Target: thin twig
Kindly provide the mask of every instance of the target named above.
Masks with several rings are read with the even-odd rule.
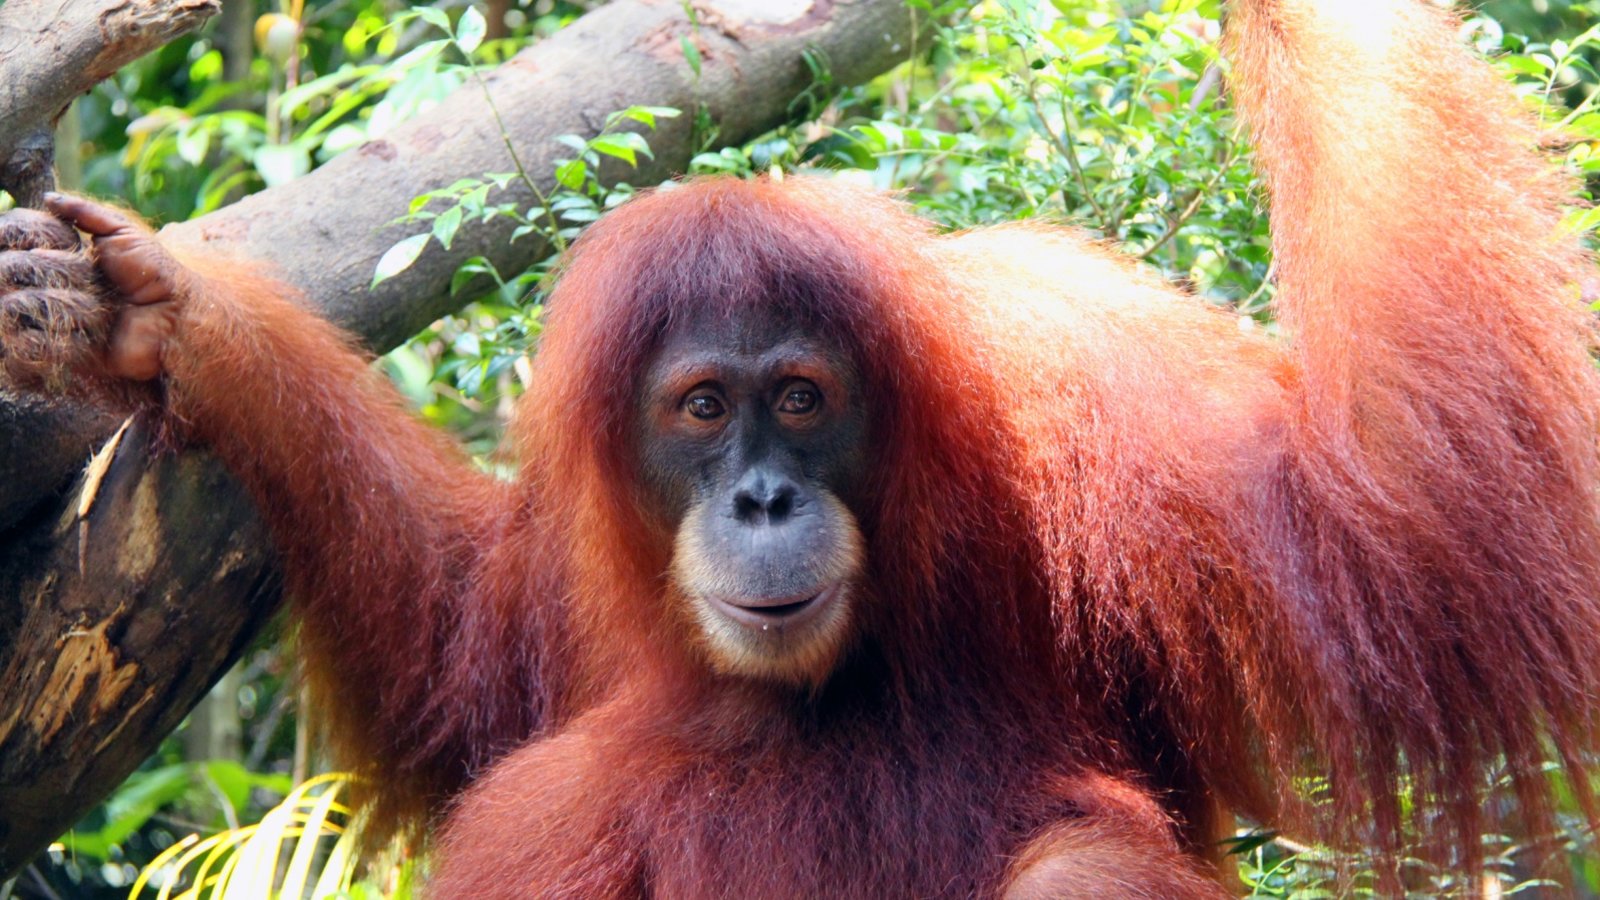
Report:
[[[60,896],[47,881],[36,864],[30,864],[26,871],[34,883],[34,886],[50,900],[63,900]]]
[[[513,164],[519,179],[533,194],[544,211],[550,226],[550,238],[557,251],[564,252],[566,248],[566,241],[561,235],[560,223],[546,195],[528,173],[510,138],[510,132],[503,119],[480,69],[457,42],[452,41],[467,58],[468,68],[481,90],[493,117],[501,140]]]
[[[1030,105],[1040,122],[1041,127],[1060,153],[1066,160],[1086,200],[1094,211],[1103,231],[1108,221],[1105,211],[1093,196],[1072,144],[1072,133],[1065,107],[1065,97],[1060,101],[1063,109],[1062,126],[1065,137],[1056,133],[1050,126],[1037,92],[1037,85],[1027,60],[1024,55],[1024,84]],[[1114,237],[1108,233],[1106,237]]]
[[[1250,294],[1237,304],[1236,308],[1245,313],[1253,313],[1253,307],[1256,301],[1271,287],[1276,271],[1276,261],[1274,260],[1269,266],[1260,283]]]
[[[1212,91],[1220,84],[1222,76],[1221,70],[1217,63],[1213,62],[1207,65],[1192,94],[1189,105],[1190,112],[1198,112],[1208,99]]]
[[[1236,160],[1235,154],[1230,153],[1216,172],[1209,178],[1205,184],[1193,191],[1186,205],[1176,217],[1169,218],[1166,228],[1156,241],[1136,257],[1141,260],[1147,260],[1173,239],[1184,224],[1197,212],[1199,207],[1226,174]]]
[[[293,706],[293,692],[283,690],[258,728],[256,738],[246,758],[246,768],[253,771],[261,767],[270,748],[271,742],[288,711]]]

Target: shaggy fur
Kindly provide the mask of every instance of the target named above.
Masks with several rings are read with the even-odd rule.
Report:
[[[1558,223],[1571,184],[1534,151],[1538,132],[1494,73],[1456,44],[1451,17],[1414,0],[1254,0],[1233,4],[1230,38],[1237,101],[1252,129],[1271,195],[1284,341],[1252,332],[1067,230],[1024,224],[942,237],[891,199],[821,180],[699,180],[641,196],[595,224],[567,259],[514,437],[524,472],[515,485],[493,483],[403,413],[398,399],[332,329],[281,298],[281,288],[233,273],[210,276],[163,356],[172,420],[219,452],[253,490],[273,526],[301,621],[313,688],[333,714],[339,755],[373,779],[380,828],[444,812],[435,896],[966,896],[970,895],[1188,897],[1223,893],[1207,860],[1227,808],[1334,840],[1396,850],[1408,829],[1455,865],[1476,866],[1481,831],[1553,834],[1549,754],[1586,776],[1600,691],[1597,385],[1589,319],[1576,300],[1592,262]],[[800,687],[731,677],[709,664],[702,630],[670,578],[674,542],[641,507],[631,421],[641,373],[673,321],[708,309],[786,317],[844,347],[871,403],[874,483],[856,514],[866,568],[851,606],[852,642],[825,683]],[[1515,786],[1515,815],[1487,801],[1493,765]]]

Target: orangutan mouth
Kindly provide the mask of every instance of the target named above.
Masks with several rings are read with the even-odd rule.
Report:
[[[813,594],[801,597],[745,598],[734,600],[717,597],[709,598],[712,606],[733,621],[746,627],[763,630],[796,627],[814,619],[837,599],[842,589],[842,584],[836,583]]]

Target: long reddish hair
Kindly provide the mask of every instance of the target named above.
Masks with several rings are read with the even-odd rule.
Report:
[[[303,617],[313,687],[349,720],[334,736],[383,786],[378,821],[421,820],[513,747],[560,730],[610,697],[654,699],[604,707],[608,739],[644,712],[693,715],[731,732],[756,720],[783,736],[754,689],[704,667],[697,635],[666,579],[669,539],[635,493],[633,414],[642,371],[665,329],[692,310],[769,311],[836,340],[854,360],[871,407],[872,486],[857,513],[869,547],[858,650],[898,703],[896,736],[870,721],[847,723],[882,773],[936,734],[945,760],[1059,761],[1155,796],[1200,850],[1219,805],[1344,841],[1395,850],[1413,828],[1455,865],[1477,867],[1483,830],[1554,834],[1551,756],[1564,763],[1575,798],[1596,819],[1587,777],[1600,705],[1600,380],[1590,359],[1595,333],[1574,286],[1592,280],[1592,258],[1559,223],[1573,184],[1534,151],[1540,133],[1495,74],[1456,43],[1452,16],[1410,0],[1255,0],[1231,5],[1232,82],[1271,194],[1282,341],[1248,330],[1071,231],[1035,223],[940,237],[892,199],[821,179],[692,181],[633,199],[591,228],[565,263],[515,437],[525,478],[513,487],[471,474],[454,451],[420,429],[343,339],[260,280],[212,271],[165,358],[172,419],[216,449],[262,504]],[[918,859],[916,815],[945,789],[967,800],[1010,783],[994,764],[979,784],[913,784],[900,809],[873,810],[900,871],[932,872],[962,860]],[[826,813],[828,785],[767,760],[773,780],[809,788],[739,815]],[[521,750],[532,778],[594,731]],[[1518,798],[1514,814],[1490,803],[1490,771],[1505,774]],[[488,850],[550,851],[571,836],[553,832],[523,846],[502,835]],[[973,853],[1007,852],[1020,838],[993,824]],[[521,785],[509,805],[535,803],[560,783]],[[587,797],[577,810],[608,825],[609,808]],[[716,761],[649,756],[657,769]],[[709,830],[688,806],[681,828]],[[499,820],[459,823],[500,834]],[[576,779],[582,758],[555,765]]]
[[[865,625],[907,685],[997,679],[995,702],[1066,708],[1107,739],[1078,753],[1135,764],[1168,790],[1394,850],[1409,826],[1468,856],[1491,819],[1483,771],[1500,764],[1516,789],[1521,825],[1544,832],[1551,821],[1550,752],[1581,772],[1581,749],[1593,746],[1600,659],[1585,636],[1600,633],[1596,442],[1600,383],[1586,357],[1592,326],[1573,300],[1590,258],[1558,225],[1571,184],[1535,152],[1538,133],[1493,74],[1453,43],[1450,16],[1417,4],[1241,4],[1231,26],[1240,107],[1253,127],[1270,190],[1286,343],[1250,333],[1069,232],[1033,224],[941,238],[891,199],[826,181],[703,180],[656,192],[615,211],[580,242],[561,279],[523,432],[534,477],[573,537],[578,617],[610,672],[647,662],[693,670],[695,638],[664,594],[665,540],[638,540],[651,526],[632,494],[629,421],[640,372],[662,330],[690,309],[759,307],[837,338],[855,357],[874,405],[876,490],[863,517],[872,569]],[[1296,778],[1313,774],[1326,780],[1310,803]]]
[[[758,180],[703,179],[678,184],[631,201],[589,230],[564,266],[537,359],[538,382],[518,425],[530,477],[555,520],[565,522],[573,545],[578,617],[601,656],[643,654],[654,662],[698,669],[697,639],[682,607],[665,599],[669,537],[659,531],[634,492],[633,422],[641,374],[662,334],[674,320],[702,311],[780,316],[840,344],[856,364],[871,411],[871,485],[859,517],[868,542],[869,598],[861,606],[864,630],[905,664],[893,668],[898,678],[944,680],[940,659],[978,645],[1016,659],[1049,657],[1043,596],[1032,573],[1027,525],[1008,473],[1013,444],[1001,435],[1008,426],[991,401],[997,394],[961,298],[948,280],[930,226],[885,196],[816,179]],[[602,658],[596,670],[616,672],[621,659]]]

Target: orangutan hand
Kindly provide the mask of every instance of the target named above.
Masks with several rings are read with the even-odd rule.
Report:
[[[49,384],[63,380],[70,373],[117,380],[150,381],[162,375],[162,354],[177,325],[183,299],[192,293],[193,277],[140,222],[118,210],[79,198],[52,194],[45,199],[49,214],[19,208],[0,216],[0,373],[18,384]],[[92,236],[92,247],[84,248],[74,227]]]

